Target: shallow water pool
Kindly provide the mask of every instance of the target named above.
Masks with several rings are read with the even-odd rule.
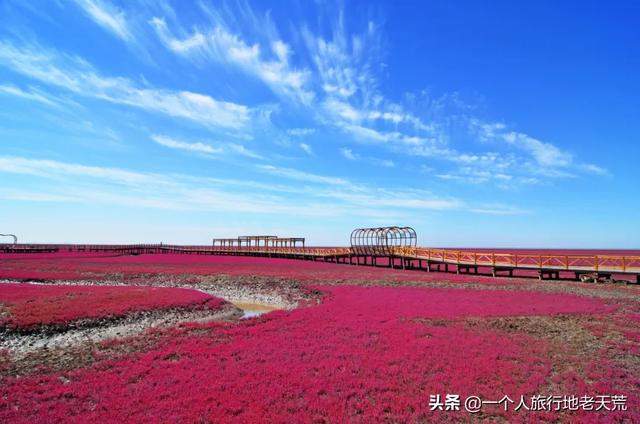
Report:
[[[262,315],[262,314],[281,309],[280,307],[271,305],[253,303],[237,302],[233,302],[234,305],[243,311],[242,319],[246,319]]]

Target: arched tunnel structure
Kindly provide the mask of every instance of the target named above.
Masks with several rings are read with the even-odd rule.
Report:
[[[394,226],[390,227],[381,227],[359,228],[352,231],[350,238],[352,252],[356,255],[371,256],[391,256],[403,248],[415,248],[417,245],[417,236],[415,230],[411,227],[401,227]]]

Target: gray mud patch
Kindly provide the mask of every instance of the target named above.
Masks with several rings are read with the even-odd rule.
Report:
[[[103,285],[122,286],[127,285],[188,288],[198,290],[230,302],[222,310],[198,309],[180,309],[156,310],[132,313],[122,317],[110,317],[101,319],[76,321],[63,327],[45,326],[26,332],[20,332],[0,327],[0,353],[9,360],[8,370],[0,370],[0,374],[18,375],[30,372],[42,365],[50,369],[69,369],[93,362],[95,351],[101,351],[100,343],[112,340],[119,341],[134,340],[139,338],[152,339],[152,329],[167,329],[183,323],[200,323],[212,321],[236,321],[242,318],[250,318],[274,310],[291,309],[318,299],[318,294],[294,281],[274,278],[218,275],[212,276],[197,276],[186,274],[174,276],[138,276],[134,285],[129,281],[108,280],[102,281],[83,280],[57,281],[21,281],[29,284],[62,285]],[[16,283],[16,281],[4,280],[0,283]]]
[[[164,331],[184,323],[201,323],[227,321],[235,321],[243,315],[242,311],[229,303],[217,310],[197,309],[180,309],[158,310],[132,314],[118,318],[107,318],[77,326],[73,326],[65,331],[55,327],[55,332],[43,331],[35,331],[28,334],[4,330],[0,335],[0,356],[5,363],[0,369],[0,378],[4,375],[18,376],[32,373],[38,370],[55,371],[63,371],[89,365],[105,355],[113,357],[145,350],[156,343]]]
[[[319,293],[296,281],[286,279],[257,276],[232,276],[223,274],[211,275],[178,274],[174,275],[140,274],[132,278],[124,279],[84,280],[21,280],[18,282],[36,284],[71,285],[143,286],[188,288],[199,290],[232,303],[248,303],[269,306],[279,309],[293,309],[304,303],[319,299]],[[0,280],[0,283],[17,283],[13,280]]]
[[[195,287],[199,290],[237,305],[261,305],[268,309],[295,309],[301,302],[309,299],[310,295],[296,282],[259,278],[238,278],[223,276],[203,277]]]
[[[242,316],[242,312],[237,308],[231,305],[226,305],[221,310],[200,309],[179,309],[157,310],[140,312],[116,318],[112,317],[95,320],[86,320],[75,322],[66,328],[54,327],[45,327],[37,328],[26,333],[21,331],[14,331],[7,329],[0,330],[0,350],[7,350],[15,361],[26,355],[38,350],[64,349],[71,346],[98,342],[110,339],[127,337],[139,334],[151,328],[169,327],[188,322],[206,322],[236,319]]]

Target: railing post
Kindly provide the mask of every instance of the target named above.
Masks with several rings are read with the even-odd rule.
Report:
[[[565,269],[568,270],[569,268],[569,256],[565,256]]]
[[[622,271],[625,272],[626,270],[626,259],[623,255],[622,260]]]
[[[599,270],[599,260],[598,256],[595,256],[594,258],[595,264],[594,262],[595,271],[598,272]]]

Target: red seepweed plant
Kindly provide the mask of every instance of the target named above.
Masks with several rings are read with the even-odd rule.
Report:
[[[507,333],[485,328],[469,328],[464,320],[493,317],[571,314],[605,314],[614,310],[599,300],[571,295],[516,291],[339,286],[315,286],[325,294],[320,304],[286,312],[282,311],[237,324],[203,324],[201,332],[176,332],[148,351],[64,374],[36,375],[18,379],[6,378],[0,390],[0,420],[16,422],[79,420],[88,422],[121,421],[311,422],[315,421],[392,422],[450,421],[471,419],[465,411],[432,411],[429,404],[430,395],[448,393],[496,400],[506,395],[514,399],[542,392],[553,373],[548,343],[521,333]],[[556,420],[561,416],[551,412],[516,413],[493,406],[483,411],[482,417],[493,420],[528,421],[532,419]],[[637,418],[637,413],[612,412],[608,414],[568,415],[564,418],[610,420]],[[612,384],[593,383],[576,374],[574,388],[582,390],[616,390]],[[629,408],[638,406],[637,398],[630,397]]]
[[[4,304],[7,314],[0,318],[0,326],[16,330],[26,330],[40,326],[60,326],[82,319],[96,319],[108,317],[119,317],[131,313],[161,309],[198,307],[212,309],[219,309],[225,301],[196,290],[177,288],[110,286],[64,286],[0,283],[0,304]]]

